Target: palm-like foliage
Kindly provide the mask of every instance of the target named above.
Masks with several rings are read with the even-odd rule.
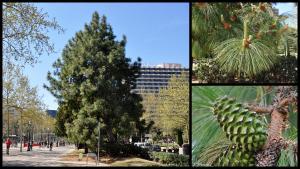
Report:
[[[219,64],[220,64],[221,69],[227,72],[233,73],[238,72],[238,75],[245,74],[251,77],[263,71],[268,70],[272,67],[272,65],[276,62],[278,58],[275,52],[275,49],[267,45],[260,40],[254,39],[247,49],[242,46],[242,39],[232,38],[234,39],[229,39],[220,43],[214,50],[215,55]]]
[[[220,156],[221,152],[228,148],[231,144],[230,140],[227,139],[224,133],[213,115],[212,108],[212,103],[220,96],[228,95],[228,96],[236,98],[239,102],[244,103],[252,103],[258,104],[262,106],[266,106],[271,104],[275,95],[275,90],[270,90],[260,86],[238,86],[234,87],[230,86],[204,86],[198,87],[194,86],[192,89],[192,160],[193,164],[204,165],[211,165]],[[290,122],[291,127],[285,131],[284,136],[293,140],[297,139],[297,130],[296,126],[297,122],[294,114],[292,112],[292,117],[290,117],[291,123]],[[265,119],[266,124],[268,121],[268,116]]]
[[[285,20],[291,16],[286,14],[276,15],[273,12],[271,3],[195,3],[192,7],[192,56],[194,60],[199,63],[200,60],[211,58],[216,58],[223,73],[240,77],[242,74],[244,78],[251,78],[255,77],[263,72],[269,71],[278,61],[279,53],[289,54],[291,48],[295,51],[295,44],[297,44],[297,36],[290,33],[290,31],[285,24]],[[248,22],[245,27],[244,22]],[[245,41],[250,44],[245,45]]]
[[[224,9],[229,10],[235,8],[227,4],[221,3],[199,3],[193,4],[192,17],[192,55],[195,59],[211,57],[213,48],[215,43],[235,36],[242,33],[239,28],[240,26],[237,21],[230,24],[234,25],[233,29],[229,29],[225,31],[223,25],[220,21],[220,17],[222,14],[226,18],[230,17],[230,13],[224,13]]]
[[[278,51],[280,54],[284,54],[284,56],[288,56],[293,55],[294,57],[296,52],[297,54],[298,48],[298,43],[297,30],[296,30],[293,28],[289,28],[288,30],[278,35],[279,37],[279,42]]]

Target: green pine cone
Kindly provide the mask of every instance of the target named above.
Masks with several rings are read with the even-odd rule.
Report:
[[[213,165],[216,166],[254,166],[255,164],[255,158],[253,153],[248,153],[250,152],[240,150],[240,149],[235,146],[231,146],[228,150],[224,151]]]
[[[236,102],[234,98],[230,98],[226,96],[218,98],[213,106],[214,109],[213,112],[217,119],[221,127],[226,134],[227,138],[228,138],[239,147],[243,149],[243,151],[247,151],[254,152],[262,148],[267,138],[267,126],[265,126],[260,116],[259,116],[254,112],[250,111],[241,104]]]

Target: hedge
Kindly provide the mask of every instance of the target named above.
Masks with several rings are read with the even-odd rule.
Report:
[[[150,159],[150,157],[148,153],[149,151],[148,149],[135,146],[131,144],[105,144],[101,146],[101,150],[105,152],[105,154],[116,157],[116,156],[121,157],[127,157],[132,155],[135,156],[145,159]]]
[[[151,152],[151,159],[157,162],[159,162],[163,164],[174,166],[189,166],[189,156],[187,155],[182,155],[174,153],[158,152]]]

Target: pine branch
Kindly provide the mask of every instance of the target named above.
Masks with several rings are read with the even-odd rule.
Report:
[[[254,105],[246,105],[246,107],[250,110],[260,114],[271,114],[274,108],[273,106],[266,107],[262,107]]]
[[[274,107],[271,112],[271,121],[269,127],[268,134],[268,138],[263,150],[257,153],[256,157],[257,161],[257,166],[276,166],[281,154],[281,150],[291,144],[290,143],[290,142],[283,139],[282,136],[282,131],[286,128],[286,124],[288,120],[288,113],[287,106],[292,103],[296,102],[296,98],[293,92],[293,88],[291,87],[279,86],[281,87],[278,87],[275,99],[273,106]],[[296,150],[297,152],[297,148],[296,146]]]

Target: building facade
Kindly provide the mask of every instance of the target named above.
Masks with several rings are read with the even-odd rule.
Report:
[[[56,117],[57,111],[58,110],[48,110],[46,111],[48,115],[54,118]]]
[[[141,74],[139,78],[137,78],[136,88],[132,90],[132,92],[143,95],[143,94],[152,93],[158,93],[160,88],[168,86],[168,82],[172,75],[179,75],[184,72],[187,76],[187,80],[189,80],[189,69],[187,68],[182,68],[180,64],[170,63],[165,63],[156,66],[148,67],[142,67],[141,70]]]

